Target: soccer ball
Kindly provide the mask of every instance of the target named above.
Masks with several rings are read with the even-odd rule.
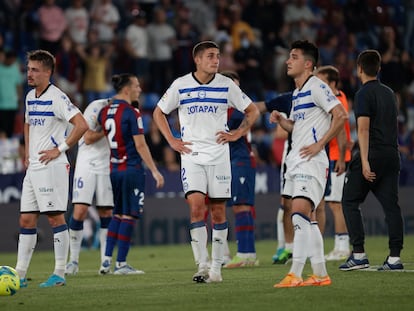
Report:
[[[14,295],[20,288],[20,279],[18,274],[15,269],[12,268],[8,266],[0,266],[0,296],[7,296]]]

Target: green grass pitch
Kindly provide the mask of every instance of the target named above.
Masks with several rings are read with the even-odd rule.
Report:
[[[273,284],[281,280],[289,270],[290,265],[273,265],[271,259],[276,247],[276,241],[258,241],[256,245],[260,266],[235,269],[222,269],[223,282],[214,284],[196,284],[192,282],[192,274],[196,271],[190,245],[146,246],[135,246],[131,248],[127,261],[136,268],[144,270],[146,274],[133,276],[98,275],[99,261],[99,254],[98,250],[82,251],[80,259],[80,272],[75,276],[67,276],[67,285],[63,287],[42,289],[37,286],[51,274],[54,264],[53,252],[35,251],[28,274],[30,279],[28,288],[22,289],[14,296],[0,297],[0,311],[36,310],[49,311],[80,310],[84,311],[101,310],[178,310],[182,311],[217,310],[284,310],[393,310],[397,311],[414,310],[414,291],[413,287],[414,273],[414,236],[406,236],[402,259],[406,268],[405,272],[356,271],[348,272],[339,271],[337,267],[342,262],[327,262],[327,268],[333,282],[332,286],[279,289],[273,288]],[[387,237],[367,237],[366,250],[372,267],[382,264],[388,252]],[[16,253],[0,253],[0,265],[14,266],[16,261]],[[328,237],[325,241],[325,250],[330,251],[334,240]],[[304,277],[311,272],[309,261],[304,269]],[[231,241],[230,246],[233,255],[236,249],[235,243]]]

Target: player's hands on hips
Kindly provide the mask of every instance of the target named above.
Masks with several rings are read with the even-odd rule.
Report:
[[[308,161],[313,157],[319,153],[324,147],[325,146],[321,146],[318,142],[307,146],[305,146],[300,149],[300,156],[303,158],[307,158]]]
[[[152,173],[154,180],[155,178],[156,184],[156,188],[160,188],[163,187],[165,182],[164,179],[163,175],[158,171],[154,172],[153,171],[153,175]]]
[[[187,154],[192,152],[192,150],[186,146],[188,145],[192,145],[192,143],[183,141],[181,139],[173,138],[175,139],[171,142],[170,143],[171,148],[180,153],[181,154]]]
[[[46,165],[51,161],[57,158],[61,153],[57,147],[49,150],[43,150],[38,153],[41,155],[39,159],[41,163],[45,164]]]
[[[219,144],[224,144],[233,141],[235,141],[240,138],[233,132],[221,131],[220,131],[216,133],[217,138],[216,141]]]

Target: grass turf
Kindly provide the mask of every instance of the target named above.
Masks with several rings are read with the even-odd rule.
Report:
[[[196,271],[190,245],[180,245],[132,247],[127,261],[134,267],[146,271],[145,275],[118,276],[112,275],[101,276],[97,273],[99,266],[99,252],[95,250],[81,252],[80,263],[80,272],[75,276],[67,276],[67,286],[56,288],[39,289],[38,284],[44,281],[52,271],[54,264],[53,252],[49,251],[45,252],[35,251],[29,271],[29,287],[22,289],[14,296],[0,297],[0,311],[39,310],[45,311],[82,310],[88,311],[97,310],[233,310],[342,310],[414,310],[412,283],[414,273],[414,236],[406,236],[405,245],[402,256],[407,272],[381,272],[359,271],[343,272],[338,270],[338,265],[342,262],[327,262],[327,268],[333,282],[332,286],[279,289],[273,288],[273,284],[281,280],[289,270],[290,265],[273,265],[271,259],[276,247],[275,241],[258,241],[256,245],[260,266],[234,269],[222,269],[223,282],[212,284],[196,284],[192,282],[192,274]],[[388,252],[386,237],[367,237],[366,249],[371,266],[382,264]],[[16,259],[16,253],[1,253],[0,264],[14,266]],[[329,252],[333,243],[333,239],[325,239],[325,250]],[[309,261],[304,269],[304,277],[311,272]],[[234,255],[237,246],[233,242],[229,245]]]

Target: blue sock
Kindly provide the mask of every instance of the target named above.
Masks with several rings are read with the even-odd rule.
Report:
[[[105,255],[106,256],[112,257],[113,250],[116,244],[118,237],[118,233],[121,222],[121,219],[117,217],[112,217],[108,227],[107,240]]]
[[[76,231],[83,230],[83,226],[84,222],[81,220],[77,220],[73,218],[73,215],[70,219],[69,226],[69,228]]]
[[[238,245],[238,253],[256,253],[255,248],[254,225],[254,220],[251,212],[240,212],[235,215],[235,223],[236,237]]]
[[[110,222],[112,218],[113,217],[100,217],[100,228],[101,228],[105,229],[109,227]]]
[[[136,220],[132,219],[122,219],[119,229],[118,236],[118,249],[117,262],[126,262],[126,258],[128,254],[131,243],[131,239],[133,232],[134,227]]]

